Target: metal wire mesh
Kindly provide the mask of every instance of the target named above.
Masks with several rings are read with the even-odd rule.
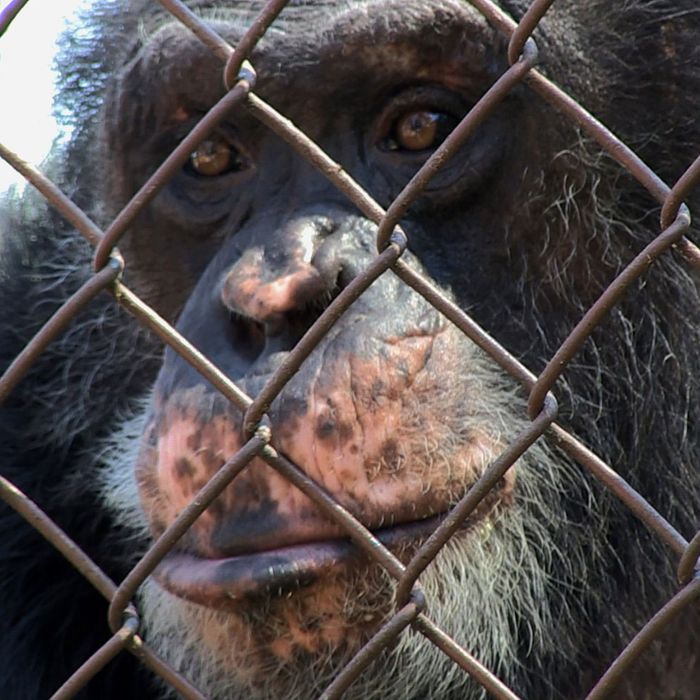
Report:
[[[204,116],[103,232],[43,175],[0,144],[0,155],[30,181],[50,203],[95,249],[93,275],[74,296],[65,302],[0,378],[0,402],[6,399],[44,350],[97,295],[104,290],[191,365],[245,415],[246,443],[216,474],[154,544],[122,582],[113,582],[41,510],[9,481],[0,478],[0,496],[46,538],[108,601],[112,638],[98,650],[57,691],[54,698],[70,698],[116,655],[130,651],[186,698],[203,697],[198,690],[154,653],[139,635],[139,613],[132,602],[139,587],[192,524],[255,456],[263,459],[312,500],[326,517],[340,526],[360,549],[386,569],[398,582],[395,614],[364,646],[324,693],[323,698],[338,698],[382,650],[410,627],[422,634],[497,698],[516,698],[515,694],[467,651],[431,621],[418,580],[421,573],[520,456],[547,430],[564,450],[625,504],[678,559],[679,592],[632,638],[587,698],[613,697],[617,683],[672,619],[695,603],[700,595],[698,568],[700,532],[689,542],[606,463],[554,422],[558,407],[551,389],[601,320],[609,313],[632,282],[645,275],[651,262],[677,246],[692,267],[700,268],[700,251],[685,237],[691,221],[683,200],[700,179],[700,156],[670,188],[631,150],[583,107],[536,70],[538,50],[531,36],[554,0],[535,0],[517,24],[490,0],[471,0],[471,4],[509,40],[509,66],[405,187],[386,211],[316,144],[255,93],[255,70],[246,58],[288,2],[269,0],[235,49],[178,0],[161,0],[161,5],[188,28],[222,61],[227,94]],[[273,448],[265,411],[335,322],[380,275],[393,273],[427,300],[525,388],[529,396],[530,426],[503,451],[405,566],[371,532],[305,474],[302,465],[297,466]],[[245,102],[250,112],[316,168],[378,228],[376,258],[328,306],[255,398],[248,397],[217,367],[154,312],[120,281],[124,263],[114,248],[127,229],[235,103]],[[640,252],[588,310],[537,377],[528,370],[435,287],[401,260],[408,241],[401,228],[402,216],[459,147],[520,82],[526,85],[594,140],[663,206],[659,235]],[[11,3],[2,20],[0,35],[24,3]]]

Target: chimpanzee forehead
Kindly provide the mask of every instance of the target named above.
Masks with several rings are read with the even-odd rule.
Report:
[[[431,44],[445,46],[446,40],[451,40],[450,49],[455,50],[454,40],[461,35],[466,41],[484,31],[486,23],[482,15],[467,2],[426,0],[367,0],[340,2],[332,0],[294,1],[285,6],[259,43],[256,55],[281,61],[277,68],[282,72],[331,52],[336,58],[355,47],[371,48],[399,41],[405,43],[414,42],[422,47]],[[192,9],[216,28],[234,46],[260,12],[260,7],[257,3],[242,2],[216,3],[192,3]],[[168,14],[161,14],[156,21],[149,21],[146,33],[159,34],[170,22]]]
[[[339,91],[370,90],[374,79],[397,84],[414,80],[442,80],[449,75],[457,80],[477,82],[484,73],[492,70],[497,56],[505,57],[505,41],[470,4],[453,1],[429,2],[414,0],[370,0],[363,2],[322,2],[315,0],[310,4],[293,3],[284,9],[255,49],[252,59],[259,76],[258,88],[272,80],[287,102],[291,93],[322,100],[329,89],[339,98]],[[137,56],[128,63],[124,76],[142,87],[151,84],[151,96],[157,91],[162,100],[171,89],[188,91],[188,85],[197,92],[196,103],[211,104],[222,95],[220,61],[200,41],[178,22],[160,17]],[[218,33],[235,46],[257,15],[248,2],[243,6],[234,4],[214,9],[194,6]],[[333,81],[326,80],[328,71],[332,71]]]

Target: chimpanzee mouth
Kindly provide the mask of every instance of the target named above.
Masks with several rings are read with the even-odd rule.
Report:
[[[368,559],[361,549],[346,538],[309,542],[261,551],[254,551],[220,559],[205,559],[194,554],[175,551],[166,556],[154,573],[156,580],[168,592],[195,603],[219,610],[235,610],[243,603],[259,598],[281,597],[313,584],[323,578],[352,566],[359,566]],[[414,551],[446,518],[449,511],[422,520],[404,523],[375,530],[373,534],[382,544],[393,551]],[[498,504],[509,500],[503,489],[496,487],[463,524],[459,530],[462,534],[473,529],[492,515]]]

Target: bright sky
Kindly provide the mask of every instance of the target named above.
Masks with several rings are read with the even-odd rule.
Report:
[[[0,141],[33,164],[39,165],[46,155],[59,128],[51,115],[55,75],[52,69],[52,63],[56,48],[56,40],[64,25],[66,19],[75,14],[77,8],[89,4],[91,0],[30,0],[15,19],[7,31],[0,39]],[[0,158],[0,192],[5,191],[12,183],[22,183],[23,179]],[[8,4],[8,0],[0,0],[0,10]]]

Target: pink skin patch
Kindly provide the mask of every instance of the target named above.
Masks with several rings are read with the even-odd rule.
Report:
[[[440,416],[430,412],[438,408],[435,397],[450,393],[436,367],[450,366],[457,332],[443,329],[435,335],[417,334],[385,341],[389,351],[371,359],[344,354],[332,358],[309,386],[304,408],[293,411],[270,410],[274,444],[370,529],[417,521],[447,511],[504,446],[491,436],[476,416],[470,428],[468,417],[458,440]],[[142,500],[156,535],[172,522],[220,467],[241,448],[240,417],[226,411],[213,415],[204,408],[210,397],[201,386],[177,392],[166,401],[156,400],[155,417],[146,434],[137,467]],[[179,546],[204,558],[216,559],[344,537],[343,531],[324,517],[312,502],[261,459],[253,460],[191,527]],[[462,390],[459,401],[469,403],[470,399]]]
[[[228,276],[224,284],[222,295],[225,304],[243,315],[262,323],[267,322],[279,315],[297,308],[307,299],[315,298],[324,290],[325,284],[316,268],[301,260],[294,268],[268,282],[261,281],[262,271],[255,266],[238,263]]]
[[[285,250],[285,257],[272,266],[261,248],[249,248],[226,274],[221,293],[223,304],[238,314],[261,323],[268,323],[288,312],[301,309],[307,302],[321,298],[328,290],[328,284],[312,261],[314,250],[312,235],[316,230],[302,225],[298,228],[292,227],[279,233],[277,244]]]

